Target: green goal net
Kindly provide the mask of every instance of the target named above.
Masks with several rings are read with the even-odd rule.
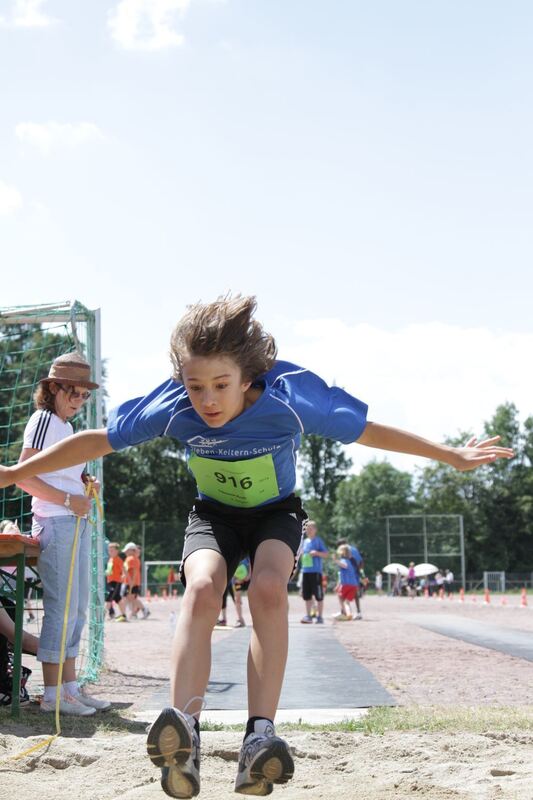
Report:
[[[52,361],[59,355],[74,351],[82,352],[91,365],[91,373],[101,386],[100,327],[99,310],[92,311],[75,301],[41,305],[0,308],[0,463],[7,465],[17,462],[22,448],[24,428],[34,410],[33,395],[40,379],[47,375]],[[79,675],[82,682],[97,680],[103,656],[104,557],[104,521],[99,519],[95,508],[90,516],[92,529],[91,578],[90,606],[78,661]],[[15,486],[0,491],[0,520],[17,521],[23,534],[31,531],[31,497]],[[97,390],[73,422],[74,430],[102,426],[102,390]],[[38,635],[42,618],[42,606],[37,595],[34,614],[36,619],[27,629]],[[102,465],[100,461],[88,463],[88,471],[103,483]]]

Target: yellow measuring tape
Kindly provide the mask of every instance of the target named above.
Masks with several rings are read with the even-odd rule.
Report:
[[[72,584],[79,535],[79,531],[82,517],[78,517],[77,520],[72,548],[70,568],[66,594],[60,653],[58,678],[56,696],[55,722],[56,726],[56,733],[52,736],[26,750],[21,753],[10,757],[11,760],[17,760],[35,751],[52,743],[61,733],[59,708],[61,693],[63,668],[68,622]],[[92,481],[89,481],[86,487],[85,494],[95,500],[100,516],[104,516],[99,496],[95,489]]]

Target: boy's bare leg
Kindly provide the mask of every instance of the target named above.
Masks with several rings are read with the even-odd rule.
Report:
[[[288,609],[287,584],[294,567],[294,555],[286,543],[276,540],[268,540],[261,543],[256,552],[252,576],[248,594],[249,607],[253,622],[253,626],[248,657],[248,694],[249,716],[256,716],[274,720],[279,700],[286,663],[288,647]]]
[[[173,642],[171,665],[171,697],[174,708],[183,709],[194,696],[203,697],[207,686],[211,665],[211,635],[220,610],[222,596],[227,583],[227,569],[225,560],[217,551],[205,549],[194,552],[187,558],[184,566],[187,585],[183,599]],[[200,710],[197,703],[186,710],[198,718]]]

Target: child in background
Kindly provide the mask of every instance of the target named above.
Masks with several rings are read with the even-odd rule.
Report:
[[[108,560],[106,570],[106,597],[105,601],[109,619],[114,619],[115,615],[114,603],[119,607],[122,616],[125,610],[121,605],[122,598],[121,595],[121,588],[123,572],[123,561],[119,555],[120,549],[118,543],[108,543]]]
[[[336,621],[347,621],[352,620],[354,616],[351,604],[357,597],[359,580],[351,560],[351,550],[349,544],[344,544],[337,547],[335,562],[339,567],[337,591],[340,607],[340,611],[332,616]],[[361,619],[359,608],[356,619]]]
[[[251,567],[250,560],[247,556],[239,564],[234,574],[232,581],[233,585],[235,606],[238,619],[234,627],[245,627],[246,625],[242,610],[243,603],[242,596],[249,586],[251,575]]]
[[[141,587],[141,562],[139,556],[140,550],[135,543],[131,542],[126,545],[124,549],[126,556],[124,563],[124,572],[126,579],[127,588],[126,593],[126,604],[129,605],[131,612],[131,618],[136,619],[139,612],[141,612],[143,619],[147,618],[150,612],[146,609],[140,599]]]

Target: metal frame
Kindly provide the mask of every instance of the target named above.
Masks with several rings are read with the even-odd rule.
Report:
[[[464,536],[464,524],[462,515],[451,515],[437,514],[429,515],[424,514],[420,515],[389,515],[385,517],[386,523],[387,551],[388,564],[395,560],[395,555],[391,548],[391,538],[404,538],[408,536],[414,536],[423,537],[423,556],[424,562],[428,562],[432,559],[441,558],[443,553],[431,553],[428,549],[428,530],[427,519],[450,519],[458,520],[459,524],[459,531],[440,531],[430,532],[430,536],[448,536],[453,535],[459,537],[459,544],[460,548],[459,552],[454,552],[446,553],[447,557],[461,557],[461,578],[462,588],[466,587],[465,557]],[[391,533],[390,519],[422,520],[422,531],[404,531],[401,533]],[[420,551],[415,553],[403,553],[402,556],[409,556],[417,558],[420,556]]]
[[[0,329],[3,324],[23,324],[62,323],[70,325],[74,342],[80,349],[76,323],[85,322],[87,326],[86,357],[91,367],[91,372],[99,388],[92,395],[86,407],[86,421],[90,428],[101,428],[103,424],[103,401],[101,339],[101,316],[100,309],[89,309],[76,300],[44,304],[23,306],[13,306],[0,309]],[[97,516],[96,525],[97,534],[96,541],[97,600],[95,611],[100,617],[99,635],[103,637],[103,621],[105,594],[104,557],[104,520]],[[101,494],[102,504],[104,492],[103,461],[102,458],[89,462],[88,469],[99,481],[102,487]],[[88,644],[88,652],[102,652],[102,641],[95,641],[96,626],[91,626]]]
[[[147,588],[147,575],[149,566],[164,565],[177,565],[178,571],[181,563],[181,560],[174,560],[172,561],[145,561],[143,567],[142,584],[142,588],[143,596],[147,595],[146,594]]]

